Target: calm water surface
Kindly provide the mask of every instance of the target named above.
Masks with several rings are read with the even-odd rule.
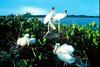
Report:
[[[76,23],[80,25],[84,25],[85,24],[86,25],[94,21],[95,22],[97,23],[95,24],[99,24],[99,22],[100,18],[94,18],[82,17],[84,18],[80,17],[67,17],[62,20],[61,21],[62,23],[69,24]],[[43,22],[44,17],[39,17],[37,18]]]

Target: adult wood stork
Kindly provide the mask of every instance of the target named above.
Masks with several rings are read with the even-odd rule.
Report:
[[[23,47],[27,45],[28,47],[29,45],[29,37],[30,35],[29,34],[25,34],[24,37],[20,38],[18,38],[17,43],[17,45],[19,45]]]
[[[58,24],[58,32],[60,32],[60,20],[66,17],[67,15],[67,10],[65,10],[64,13],[56,13],[53,18],[54,22],[56,22],[57,20]]]
[[[71,64],[75,62],[76,58],[72,56],[74,51],[76,50],[70,45],[64,44],[61,46],[60,47],[60,43],[56,43],[55,46],[54,51],[53,49],[54,54],[56,54],[59,60],[60,60],[66,63]]]
[[[54,31],[56,28],[52,22],[52,19],[55,14],[55,7],[52,7],[52,9],[50,13],[48,13],[44,19],[44,22],[42,23],[47,24],[48,22],[48,32],[44,35],[43,39],[50,31],[49,30],[50,26]]]

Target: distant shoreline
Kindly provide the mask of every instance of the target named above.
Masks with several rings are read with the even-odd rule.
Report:
[[[66,17],[77,17],[82,18],[80,17],[85,18],[100,18],[100,16],[94,16],[82,15],[69,15]],[[32,15],[24,14],[23,13],[24,16],[37,17],[45,17],[47,15],[34,15],[30,14]],[[5,16],[10,16],[8,15],[0,15],[0,17]],[[10,14],[13,15],[15,14]]]

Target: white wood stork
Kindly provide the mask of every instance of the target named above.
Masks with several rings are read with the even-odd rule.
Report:
[[[55,14],[55,7],[52,7],[52,9],[50,13],[48,13],[44,19],[44,22],[42,23],[47,24],[48,22],[48,32],[44,35],[43,39],[50,31],[49,30],[50,26],[54,31],[56,28],[52,22],[52,19]]]
[[[30,35],[29,34],[25,34],[24,37],[20,38],[18,38],[17,43],[18,47],[19,45],[23,47],[27,45],[28,47],[29,45],[29,37]]]
[[[54,51],[53,49],[53,53],[57,55],[58,59],[66,63],[71,64],[75,62],[76,58],[72,56],[74,51],[76,50],[70,45],[64,44],[61,46],[60,47],[60,43],[56,43],[55,46]]]

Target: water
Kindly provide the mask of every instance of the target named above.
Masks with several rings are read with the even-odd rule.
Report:
[[[61,21],[62,23],[69,24],[76,23],[80,25],[86,25],[94,21],[95,22],[97,23],[95,24],[99,24],[99,20],[100,18],[96,18],[84,17],[67,17],[62,20]],[[43,22],[44,17],[39,17],[37,18]]]

